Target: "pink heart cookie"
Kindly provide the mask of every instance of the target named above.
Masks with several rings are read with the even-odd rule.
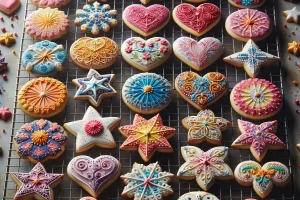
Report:
[[[204,38],[202,39],[198,42],[193,39],[186,37],[179,37],[173,44],[174,54],[181,60],[192,68],[198,71],[200,71],[204,69],[213,63],[222,55],[223,51],[223,44],[218,39],[211,37]]]
[[[164,6],[156,4],[146,7],[143,6],[138,4],[134,4],[127,7],[126,7],[123,13],[123,20],[126,25],[131,29],[139,34],[140,34],[146,37],[155,33],[161,29],[169,22],[170,18],[170,13],[168,9]]]
[[[0,11],[8,15],[14,12],[20,5],[20,0],[1,0],[0,3]]]
[[[211,29],[220,21],[221,17],[221,13],[219,8],[213,4],[207,3],[202,4],[197,7],[192,6],[194,5],[184,3],[175,7],[173,11],[173,18],[174,20],[181,28],[197,37],[199,37],[207,32]]]

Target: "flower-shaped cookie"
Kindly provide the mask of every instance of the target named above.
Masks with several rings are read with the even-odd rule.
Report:
[[[185,146],[181,148],[181,153],[183,157],[186,162],[180,167],[177,173],[177,178],[184,180],[191,180],[196,179],[197,183],[203,190],[207,191],[214,183],[216,179],[221,180],[228,180],[233,179],[233,173],[231,169],[224,161],[227,157],[228,152],[228,148],[224,146],[215,147],[205,152],[198,148],[193,146]]]
[[[268,162],[262,166],[258,163],[254,161],[244,161],[237,166],[234,172],[235,178],[238,183],[244,186],[249,186],[253,185],[253,188],[258,195],[262,198],[264,198],[272,191],[273,185],[280,186],[285,186],[290,180],[290,176],[288,168],[283,164],[279,162]]]
[[[210,110],[206,109],[204,109],[197,114],[197,116],[191,116],[187,117],[182,120],[182,123],[185,128],[189,129],[188,134],[188,144],[199,144],[205,141],[206,141],[213,144],[220,144],[222,140],[222,135],[221,131],[224,131],[231,126],[231,123],[227,120],[221,117],[215,117],[214,113]]]

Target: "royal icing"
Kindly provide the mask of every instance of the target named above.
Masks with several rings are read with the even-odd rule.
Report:
[[[9,110],[9,108],[3,106],[1,107],[0,108],[0,118],[3,120],[7,120],[10,116],[11,118],[12,114]]]
[[[6,14],[11,14],[13,12],[18,8],[20,4],[20,0],[7,0],[3,1],[0,1],[0,11],[4,12]]]
[[[90,105],[84,115],[83,119],[71,122],[65,123],[64,127],[74,135],[76,136],[76,152],[78,153],[83,152],[91,148],[96,145],[103,148],[114,148],[116,144],[112,135],[111,132],[120,122],[120,118],[116,117],[106,117],[104,118]]]
[[[156,67],[161,64],[168,59],[172,52],[172,48],[170,42],[165,39],[161,37],[157,37],[151,38],[145,41],[144,39],[137,37],[131,37],[124,41],[121,48],[122,50],[122,54],[123,58],[129,62],[129,64],[133,63],[139,66],[144,70],[141,71],[148,71]]]
[[[226,129],[230,127],[231,123],[225,119],[221,117],[215,117],[214,113],[210,110],[206,109],[200,111],[197,115],[198,116],[190,116],[183,119],[183,125],[189,130],[188,133],[188,143],[191,144],[197,144],[201,143],[205,141],[215,144],[220,144],[222,139],[222,132],[220,131],[225,131]]]
[[[0,44],[2,44],[6,46],[10,46],[12,44],[16,42],[16,40],[13,34],[11,33],[4,33],[0,35]]]
[[[63,65],[67,58],[67,54],[62,45],[59,45],[53,42],[51,42],[46,40],[44,41],[38,42],[33,45],[29,45],[29,47],[25,51],[22,56],[22,63],[25,68],[27,72],[31,72],[38,75],[45,75],[52,74],[56,72],[64,70],[63,69]]]
[[[69,25],[70,27],[68,17],[63,11],[59,11],[56,7],[55,9],[49,8],[41,8],[29,14],[25,21],[25,26],[27,31],[30,35],[31,37],[40,39],[45,40],[51,40],[56,39],[60,37],[68,31]]]
[[[283,164],[279,162],[268,162],[261,167],[260,164],[254,161],[244,161],[237,166],[234,172],[235,178],[242,184],[247,184],[252,183],[256,193],[262,198],[264,198],[270,193],[272,189],[274,184],[278,186],[282,186],[286,185],[289,181],[289,171],[287,167]]]
[[[131,172],[121,176],[121,178],[125,183],[126,185],[123,190],[122,194],[135,199],[133,200],[147,199],[151,199],[162,200],[162,198],[169,195],[173,193],[172,187],[168,184],[173,176],[173,174],[166,172],[162,171],[161,167],[159,165],[157,161],[156,163],[152,163],[146,166],[142,164],[135,163]]]
[[[181,196],[180,196],[178,200],[220,200],[214,195],[206,192],[200,191],[196,192],[190,192],[185,194]]]
[[[127,137],[127,138],[123,143],[120,148],[122,150],[129,150],[133,148],[137,149],[142,157],[146,162],[150,159],[155,151],[173,152],[173,150],[167,139],[171,137],[176,133],[176,129],[169,127],[163,125],[163,121],[159,114],[155,116],[148,120],[144,118],[137,114],[136,114],[133,121],[132,125],[123,126],[118,129],[123,135]]]
[[[118,15],[117,10],[112,10],[109,4],[102,4],[96,1],[92,4],[87,4],[83,6],[83,9],[80,9],[76,10],[76,17],[74,23],[79,26],[83,32],[90,32],[94,35],[98,35],[101,31],[105,32],[109,31],[111,27],[115,27],[117,24],[116,16]]]
[[[233,178],[233,174],[230,168],[224,161],[227,157],[228,152],[228,148],[224,146],[215,147],[205,152],[198,148],[193,146],[185,146],[181,148],[181,153],[183,158],[186,162],[180,167],[177,173],[177,178],[188,179],[196,179],[197,183],[203,190],[207,191],[213,184],[216,179],[229,180]]]
[[[83,197],[79,200],[98,200],[92,197]]]
[[[101,69],[105,68],[109,66],[114,62],[118,55],[118,47],[116,43],[112,40],[106,37],[93,38],[87,37],[82,37],[74,42],[71,47],[70,49],[71,53],[70,54],[73,60],[80,65],[82,65],[86,68],[93,69]]]
[[[226,28],[231,32],[240,37],[245,38],[254,39],[258,40],[258,38],[261,38],[267,35],[270,31],[272,27],[272,23],[270,18],[267,14],[257,10],[253,9],[241,9],[235,12],[234,11],[231,15],[230,14],[226,20]]]
[[[175,84],[177,92],[184,97],[186,97],[192,105],[200,110],[206,107],[211,104],[224,95],[228,87],[228,83],[226,78],[224,75],[217,72],[212,72],[208,73],[202,77],[197,74],[193,72],[183,72],[176,77]]]
[[[123,100],[127,103],[141,110],[147,111],[153,109],[161,109],[162,106],[167,104],[171,101],[171,96],[170,92],[171,86],[169,82],[163,77],[157,74],[153,73],[142,73],[131,76],[125,83],[122,90],[123,94]]]
[[[259,161],[263,160],[264,157],[267,152],[268,149],[278,148],[282,149],[285,148],[285,145],[275,134],[277,126],[277,121],[275,121],[265,122],[259,125],[256,125],[250,122],[241,120],[238,120],[238,122],[239,128],[242,134],[233,142],[232,147],[240,148],[241,146],[244,150],[245,145],[249,146],[249,147],[251,151],[255,156],[254,157]]]
[[[40,7],[48,7],[55,8],[66,5],[67,4],[71,1],[69,0],[31,0],[34,4]]]
[[[64,152],[64,146],[67,141],[67,135],[62,127],[56,123],[53,123],[49,121],[44,119],[39,119],[41,120],[36,120],[30,123],[24,124],[17,132],[16,136],[14,137],[15,143],[17,146],[18,153],[23,156],[33,158],[36,162],[40,162],[52,157],[47,156],[55,156]]]
[[[223,60],[235,66],[239,67],[243,66],[245,70],[251,78],[255,78],[258,74],[260,71],[262,66],[266,66],[280,61],[280,58],[260,50],[253,40],[249,39],[248,41],[241,52],[236,53],[224,58]]]
[[[271,82],[263,79],[259,79],[255,78],[254,79],[250,78],[251,79],[242,80],[240,83],[236,84],[231,93],[232,96],[231,100],[231,104],[236,106],[239,110],[238,109],[238,113],[246,117],[250,115],[257,118],[263,119],[270,116],[273,113],[277,113],[281,107],[282,103],[282,98],[280,90]]]
[[[57,108],[58,108],[65,104],[68,99],[68,95],[66,87],[63,83],[55,79],[46,77],[39,77],[41,78],[34,79],[26,83],[21,89],[18,94],[18,102],[22,107],[24,109],[33,114],[38,115],[43,115],[47,114],[48,117],[53,116],[56,112]]]
[[[8,67],[8,63],[5,62],[5,58],[1,58],[0,61],[0,72],[7,70]]]
[[[173,47],[175,55],[179,57],[181,60],[194,69],[198,71],[200,71],[204,69],[214,62],[222,55],[223,51],[223,45],[218,39],[211,37],[204,38],[202,39],[198,42],[191,38],[187,37],[180,37],[173,43]]]
[[[33,197],[45,200],[53,200],[53,191],[52,187],[53,185],[57,185],[63,179],[64,175],[62,174],[55,174],[47,173],[44,167],[41,163],[37,163],[32,170],[28,173],[14,172],[10,172],[10,176],[12,177],[16,184],[18,184],[19,188],[16,193],[14,197],[14,199],[29,199]]]
[[[288,43],[288,52],[291,53],[292,53],[297,56],[300,54],[300,43],[296,42],[298,41],[294,41],[290,43]]]
[[[286,17],[286,21],[289,22],[293,22],[298,23],[299,21],[300,16],[300,12],[299,8],[295,7],[293,9],[284,11],[283,13]]]
[[[261,3],[265,1],[263,0],[229,0],[229,2],[233,2],[234,3],[242,6],[245,7],[253,6],[263,4]]]

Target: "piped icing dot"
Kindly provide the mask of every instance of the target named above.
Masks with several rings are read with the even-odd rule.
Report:
[[[144,92],[147,93],[153,92],[152,91],[152,86],[145,86],[144,88]]]
[[[50,136],[48,132],[44,130],[41,130],[34,132],[31,137],[32,137],[32,140],[33,144],[38,145],[43,145],[47,143],[49,139],[49,135]]]
[[[261,94],[257,92],[256,91],[255,96],[256,98],[260,98],[261,96]]]
[[[32,181],[36,184],[39,184],[40,182],[40,180],[38,179],[34,179],[34,181]]]
[[[102,124],[99,120],[92,120],[88,121],[85,125],[85,132],[89,135],[93,136],[94,135],[100,134],[103,130],[104,128]]]
[[[247,19],[245,23],[248,25],[253,25],[254,24],[254,20],[250,19]]]

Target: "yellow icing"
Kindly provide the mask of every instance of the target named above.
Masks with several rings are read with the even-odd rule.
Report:
[[[44,130],[40,130],[35,132],[34,132],[31,137],[32,138],[32,142],[36,145],[42,145],[46,144],[49,139],[49,135],[50,136],[48,132]]]
[[[1,35],[0,36],[0,43],[5,45],[8,46],[16,41],[13,35],[14,34],[9,33],[5,33]]]

